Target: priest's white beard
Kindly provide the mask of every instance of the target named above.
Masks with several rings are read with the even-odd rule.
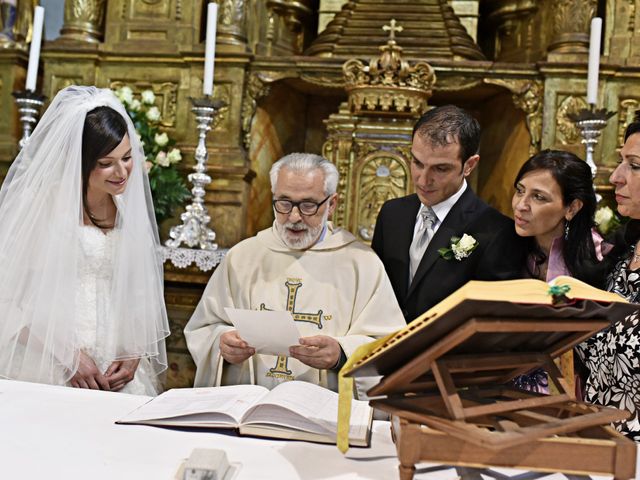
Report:
[[[289,222],[281,223],[276,220],[276,229],[281,239],[285,244],[289,248],[302,250],[307,249],[315,244],[327,222],[329,213],[329,209],[326,209],[323,215],[322,220],[317,227],[310,227],[301,220],[297,222]],[[289,233],[288,229],[296,231],[304,231],[305,233],[299,236],[294,236]]]

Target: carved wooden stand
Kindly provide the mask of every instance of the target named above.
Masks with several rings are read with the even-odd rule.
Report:
[[[474,317],[449,319],[455,326],[432,337],[422,351],[413,346],[417,355],[400,367],[391,369],[377,386],[370,390],[369,395],[388,395],[385,399],[371,401],[371,405],[391,414],[393,435],[400,463],[400,480],[412,480],[416,464],[422,461],[457,466],[487,467],[491,466],[582,475],[612,475],[617,479],[635,479],[636,445],[608,425],[627,418],[629,412],[579,403],[552,359],[610,324],[602,318],[517,318]],[[543,366],[559,394],[547,395],[521,391],[508,385],[511,378]]]

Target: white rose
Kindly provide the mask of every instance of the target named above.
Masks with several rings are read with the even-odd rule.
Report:
[[[594,220],[597,225],[601,225],[606,224],[611,221],[614,215],[613,211],[608,207],[600,207],[595,213]]]
[[[145,104],[149,105],[153,105],[155,101],[155,94],[150,90],[144,90],[141,94],[142,102]]]
[[[156,134],[154,138],[155,142],[158,146],[163,147],[167,144],[169,140],[168,135],[164,132],[160,134]]]
[[[142,138],[141,134],[136,131],[136,135],[139,142],[140,142],[141,146],[144,146],[145,144],[145,143],[142,139]]]
[[[170,163],[174,164],[180,162],[182,158],[180,150],[176,148],[174,148],[169,152],[167,157],[170,162]]]
[[[139,111],[141,106],[141,102],[137,99],[133,99],[130,104],[129,107],[130,110],[135,112]]]
[[[133,100],[133,92],[131,88],[126,86],[123,86],[116,91],[116,95],[120,100],[122,102],[126,104],[130,104]]]
[[[156,156],[155,160],[156,164],[157,164],[163,167],[167,167],[171,164],[169,160],[166,152],[162,151],[160,151]]]
[[[146,117],[149,121],[153,122],[157,122],[161,117],[158,107],[154,106],[153,105],[146,113]]]
[[[459,248],[463,251],[469,251],[474,247],[477,242],[476,242],[475,238],[467,234],[464,234],[458,243]]]

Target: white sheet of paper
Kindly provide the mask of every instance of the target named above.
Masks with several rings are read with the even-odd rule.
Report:
[[[271,355],[289,355],[289,347],[299,344],[300,334],[290,311],[259,311],[224,307],[231,322],[236,328],[240,337],[248,343],[251,347],[255,348],[257,353]]]

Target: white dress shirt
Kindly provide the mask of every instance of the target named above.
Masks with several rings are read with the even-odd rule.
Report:
[[[432,206],[431,207],[437,218],[437,220],[432,228],[434,235],[452,208],[462,195],[467,187],[467,183],[465,179],[463,179],[463,183],[457,192],[453,195],[441,202]],[[423,222],[421,213],[426,207],[423,203],[417,213],[413,237],[413,239],[421,228]]]

